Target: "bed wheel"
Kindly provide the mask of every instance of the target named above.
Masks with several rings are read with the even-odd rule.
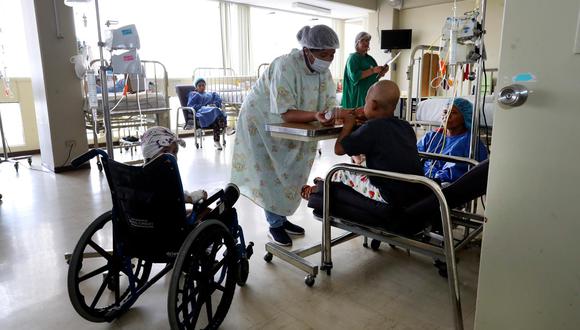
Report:
[[[315,281],[315,277],[312,275],[307,275],[305,278],[305,283],[308,287],[312,287],[314,285]]]
[[[30,158],[28,158],[28,163],[30,167],[32,164],[32,159]]]
[[[17,162],[14,163],[14,167],[16,171],[17,174],[19,171],[19,163]]]
[[[373,251],[378,251],[381,244],[381,241],[374,239],[372,240],[371,241],[371,242],[370,246]]]
[[[268,252],[264,255],[263,259],[268,263],[270,263],[272,261],[273,257],[273,255],[269,252]]]
[[[103,171],[103,167],[101,163],[99,162],[97,162],[97,166],[100,173],[101,172]]]
[[[196,145],[196,149],[199,149],[199,144],[198,143],[194,144]]]

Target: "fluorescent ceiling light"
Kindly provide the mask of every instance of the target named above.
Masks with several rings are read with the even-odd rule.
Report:
[[[313,11],[321,12],[327,14],[331,14],[331,9],[317,6],[305,3],[299,2],[295,2],[291,5],[293,5],[293,7],[305,9]]]

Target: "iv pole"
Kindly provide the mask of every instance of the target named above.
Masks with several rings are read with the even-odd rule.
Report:
[[[111,126],[110,125],[111,121],[108,102],[108,91],[105,62],[103,52],[103,48],[105,44],[102,41],[99,6],[98,0],[94,0],[95,2],[96,15],[96,19],[98,35],[98,42],[100,57],[100,73],[99,71],[102,87],[102,102],[101,107],[103,114],[104,125],[105,131],[106,145],[107,153],[110,159],[114,159],[113,147],[112,134]],[[96,148],[98,147],[94,146]]]

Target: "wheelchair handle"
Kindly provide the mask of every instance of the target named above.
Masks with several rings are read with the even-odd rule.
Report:
[[[76,168],[79,167],[86,162],[98,155],[102,157],[106,160],[108,160],[108,155],[104,150],[98,149],[92,149],[79,156],[71,161],[71,165]]]

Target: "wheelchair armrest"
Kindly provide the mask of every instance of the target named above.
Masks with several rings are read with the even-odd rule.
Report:
[[[475,160],[468,158],[455,156],[436,154],[435,153],[419,152],[419,157],[425,159],[441,160],[442,161],[457,163],[462,163],[475,166],[479,164],[479,162]]]
[[[208,207],[212,204],[218,200],[221,200],[224,196],[224,191],[225,190],[221,189],[214,194],[210,196],[206,199],[195,205],[196,209],[198,210],[202,210]]]
[[[76,168],[80,166],[94,157],[98,155],[99,155],[105,159],[108,159],[108,155],[104,150],[98,149],[92,149],[79,156],[71,161],[71,165]]]

